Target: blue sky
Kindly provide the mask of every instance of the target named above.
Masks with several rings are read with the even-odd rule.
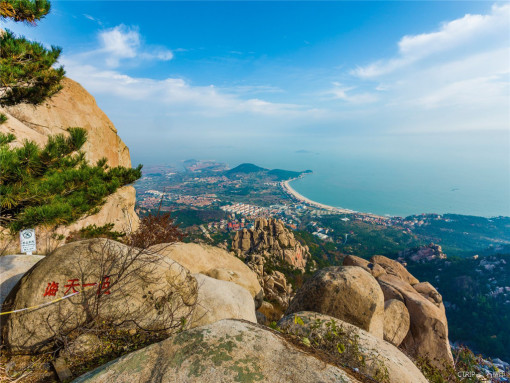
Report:
[[[431,156],[448,156],[458,161],[468,158],[508,173],[510,110],[510,6],[508,2],[415,1],[331,2],[215,2],[54,1],[52,11],[37,27],[8,23],[1,26],[47,44],[63,47],[62,63],[70,77],[79,82],[96,97],[99,105],[110,117],[130,149],[134,162],[156,163],[188,158],[214,158],[242,162],[272,155],[275,163],[262,165],[280,167],[275,151],[280,153],[281,164],[290,154],[342,150],[353,155],[400,155],[425,161]]]

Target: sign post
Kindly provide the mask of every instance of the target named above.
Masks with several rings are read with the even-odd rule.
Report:
[[[26,253],[27,255],[31,255],[33,254],[31,253],[36,251],[36,241],[35,230],[33,229],[27,229],[20,231],[20,237],[21,253]]]

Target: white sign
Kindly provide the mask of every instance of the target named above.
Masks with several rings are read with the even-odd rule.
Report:
[[[24,253],[31,254],[36,251],[36,241],[35,230],[33,229],[27,229],[20,231],[20,235],[21,253]]]

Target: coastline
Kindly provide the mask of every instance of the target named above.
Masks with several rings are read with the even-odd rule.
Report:
[[[329,211],[333,211],[337,213],[347,214],[360,213],[353,210],[343,208],[335,207],[328,205],[322,204],[315,201],[311,200],[297,192],[297,191],[290,186],[290,182],[297,179],[290,179],[292,180],[282,181],[281,184],[282,188],[289,194],[298,200],[308,205],[312,206]]]

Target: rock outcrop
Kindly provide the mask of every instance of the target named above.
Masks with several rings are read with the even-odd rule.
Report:
[[[288,382],[299,383],[319,382],[328,383],[355,383],[360,382],[340,368],[328,364],[301,350],[273,332],[260,326],[237,320],[223,320],[212,324],[189,330],[127,355],[100,367],[76,379],[74,383],[129,383],[133,382],[144,383],[154,382],[167,383],[175,383],[259,382],[276,383]]]
[[[15,106],[0,108],[0,111],[6,115],[8,119],[5,123],[0,125],[0,132],[7,133],[13,133],[17,138],[13,145],[21,146],[24,139],[32,140],[41,146],[46,143],[49,135],[60,134],[66,134],[66,129],[70,127],[83,127],[88,133],[88,139],[83,148],[87,159],[93,163],[104,157],[108,158],[108,163],[111,167],[120,166],[131,167],[129,150],[117,134],[117,131],[113,124],[103,111],[98,107],[94,98],[80,84],[66,77],[62,83],[63,89],[54,96],[37,107],[29,104],[19,104]]]
[[[256,323],[255,308],[254,302],[250,293],[244,288],[234,283],[216,279],[200,274],[193,274],[198,284],[198,300],[193,315],[191,327],[197,327],[213,323],[223,319],[241,319]]]
[[[164,256],[182,265],[188,269],[193,273],[200,273],[216,279],[223,280],[235,283],[248,290],[255,301],[257,308],[262,302],[263,296],[263,292],[256,275],[253,271],[240,260],[221,248],[201,244],[187,243],[176,243],[171,245],[157,245],[150,248],[149,251],[162,254]]]
[[[448,337],[448,327],[447,320],[443,303],[438,303],[432,302],[429,295],[423,295],[417,291],[408,283],[393,275],[383,275],[378,278],[379,281],[394,288],[402,297],[410,316],[410,328],[400,347],[407,351],[411,356],[427,358],[439,368],[443,367],[445,363],[453,365],[453,359],[450,348]],[[439,295],[435,289],[435,293]]]
[[[78,292],[74,295],[50,305],[2,317],[1,330],[3,344],[9,352],[32,354],[52,346],[52,340],[59,335],[64,335],[88,322],[93,318],[103,320],[111,325],[126,328],[143,328],[165,331],[170,334],[180,329],[182,319],[189,323],[197,298],[197,282],[190,272],[179,264],[157,254],[139,255],[138,250],[110,240],[97,239],[76,242],[63,246],[37,263],[16,285],[5,300],[1,311],[7,311],[42,305],[56,299]]]
[[[409,249],[399,252],[398,257],[407,260],[411,260],[415,262],[425,262],[430,261],[436,259],[446,259],[447,255],[442,251],[442,247],[433,243],[428,244],[430,245],[422,246],[417,248]]]
[[[283,222],[273,218],[268,219],[260,218],[255,220],[253,229],[244,229],[236,233],[232,243],[232,250],[239,258],[244,258],[245,262],[257,275],[259,282],[263,288],[265,299],[277,303],[284,311],[288,306],[293,295],[292,288],[283,274],[277,271],[267,271],[266,262],[276,265],[283,263],[293,268],[304,271],[307,263],[312,260],[309,249],[296,240],[292,231],[286,228]]]
[[[283,222],[273,218],[266,219],[260,218],[255,220],[254,228],[250,229],[244,229],[237,232],[232,243],[232,250],[238,256],[244,257],[250,254],[260,254],[266,257],[273,257],[283,261],[300,270],[304,270],[307,262],[311,258],[308,248],[296,240],[292,232],[286,228]]]
[[[382,339],[384,322],[384,296],[375,278],[361,267],[353,266],[342,266],[321,269],[308,279],[298,291],[287,309],[286,315],[301,311],[312,311],[334,317],[359,327]]]
[[[384,297],[386,310],[389,310],[391,300],[401,301],[406,307],[409,317],[409,330],[399,345],[398,341],[402,336],[401,332],[396,330],[406,323],[406,315],[401,306],[399,310],[396,303],[391,303],[395,312],[391,315],[392,321],[386,314],[385,333],[385,338],[404,349],[410,356],[426,358],[439,368],[443,368],[445,363],[453,365],[453,361],[448,338],[448,325],[442,298],[435,288],[428,282],[420,282],[400,263],[383,256],[373,256],[368,263],[381,266],[386,272],[377,276],[377,280]],[[346,258],[344,261],[348,264],[352,264],[354,260]],[[362,261],[355,261],[366,266]]]
[[[88,138],[82,149],[85,153],[86,158],[92,163],[96,163],[100,158],[106,158],[110,167],[120,166],[131,167],[129,150],[119,137],[113,124],[105,114],[97,105],[93,97],[80,84],[66,77],[62,83],[63,89],[50,99],[38,106],[26,104],[20,104],[15,106],[0,108],[0,112],[6,115],[8,119],[5,123],[0,125],[0,132],[14,134],[17,139],[9,145],[16,146],[21,146],[24,140],[31,140],[42,146],[47,142],[49,135],[62,134],[67,134],[66,129],[70,127],[82,127],[88,132]],[[76,222],[70,227],[49,228],[37,227],[36,232],[38,243],[37,253],[45,255],[64,243],[66,238],[71,232],[92,224],[102,226],[108,223],[114,223],[114,231],[136,230],[139,224],[139,220],[134,210],[136,199],[136,194],[133,186],[125,186],[107,198],[99,213],[84,218]],[[17,236],[11,237],[8,231],[0,227],[0,248],[4,250],[4,254],[15,253],[19,252],[19,240]]]
[[[316,327],[319,320],[321,328],[313,330],[325,334],[329,330],[328,323],[334,321],[337,327],[342,328],[351,340],[357,343],[359,354],[346,355],[347,358],[352,358],[351,362],[355,365],[359,363],[358,357],[363,357],[365,363],[361,365],[360,371],[376,381],[383,381],[383,377],[388,378],[384,381],[391,383],[427,383],[427,380],[413,362],[397,348],[391,344],[358,327],[333,317],[312,312],[298,312],[281,319],[278,324],[284,331],[308,337],[310,325]],[[302,320],[296,324],[295,316],[299,317]],[[322,338],[327,339],[324,335]]]

